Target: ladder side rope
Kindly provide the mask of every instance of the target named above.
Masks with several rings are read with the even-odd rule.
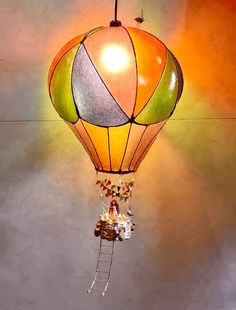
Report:
[[[104,239],[100,238],[100,242],[99,253],[97,261],[96,270],[95,275],[90,288],[86,292],[90,293],[93,291],[101,292],[101,295],[104,296],[108,287],[111,273],[111,269],[113,260],[114,246],[114,240],[112,241],[108,241]],[[100,263],[107,263],[107,265],[102,267],[105,267],[101,269],[100,264]],[[110,248],[112,252],[107,252],[104,248]],[[100,282],[104,282],[104,284],[103,288],[102,288],[98,285],[102,283]],[[106,256],[104,255],[108,256],[107,258],[103,258],[102,256]],[[105,274],[107,274],[107,277],[104,277]]]

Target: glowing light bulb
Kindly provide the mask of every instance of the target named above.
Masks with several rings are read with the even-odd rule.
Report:
[[[101,59],[102,61],[103,66],[109,71],[113,73],[119,72],[122,71],[128,67],[129,63],[129,58],[128,54],[125,49],[118,45],[109,45],[103,50]]]

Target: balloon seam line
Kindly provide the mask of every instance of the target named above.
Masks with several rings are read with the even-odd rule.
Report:
[[[126,144],[124,151],[123,157],[121,162],[119,170],[123,169],[122,168],[122,167],[125,157],[128,146],[130,136],[131,132],[132,123],[130,123],[129,133],[128,134]]]
[[[103,170],[96,169],[97,172],[105,173],[116,174],[116,175],[118,174],[122,175],[125,174],[134,173],[137,171],[131,170],[127,171],[123,171],[119,170],[121,171],[106,170],[103,169]]]
[[[132,47],[134,54],[135,61],[136,73],[136,85],[135,96],[133,110],[131,116],[133,119],[134,117],[134,112],[136,105],[138,89],[138,69],[137,60],[137,56],[134,45],[133,41],[130,34],[129,33],[127,28],[123,26],[121,27],[124,28],[127,33],[128,36],[131,42]]]
[[[82,45],[84,44],[82,43],[80,43],[80,45],[77,50],[75,54],[75,56],[73,60],[71,74],[71,86],[72,96],[76,111],[78,113],[78,117],[80,117],[79,109],[75,101],[73,86],[73,81],[72,83],[74,72],[74,68],[75,60],[79,51],[80,50]]]
[[[110,137],[109,128],[107,128],[107,132],[108,146],[109,161],[110,165],[110,170],[112,170],[111,155],[110,141]]]
[[[86,122],[94,126],[96,126],[102,128],[117,127],[115,128],[119,127],[123,127],[122,126],[127,124],[130,123],[130,120],[128,119],[129,120],[124,123],[118,124],[120,125],[115,125],[111,126],[110,124],[110,126],[106,125],[105,127],[105,125],[101,125],[93,123],[85,119],[80,115],[80,119],[81,119]]]

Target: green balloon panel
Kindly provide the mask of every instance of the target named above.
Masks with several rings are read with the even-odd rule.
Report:
[[[73,123],[77,121],[78,117],[72,93],[72,69],[75,56],[80,44],[78,44],[66,53],[61,59],[57,65],[54,71],[51,81],[50,88],[51,97],[55,108],[61,117],[65,120]]]
[[[158,85],[157,86],[155,91],[151,98],[140,114],[136,117],[135,121],[140,124],[151,124],[159,122],[164,120],[168,118],[175,107],[178,90],[178,78],[177,69],[173,60],[169,52],[167,50],[167,54],[166,65],[163,74]]]

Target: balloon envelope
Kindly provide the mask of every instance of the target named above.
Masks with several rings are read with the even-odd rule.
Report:
[[[183,86],[183,78],[181,69],[175,57],[160,40],[146,32],[135,28],[119,26],[121,27],[100,27],[73,39],[61,50],[52,63],[49,73],[49,90],[52,102],[59,115],[65,120],[83,145],[90,157],[97,171],[119,173],[127,173],[136,171],[156,137],[158,133],[173,112],[182,92]]]

